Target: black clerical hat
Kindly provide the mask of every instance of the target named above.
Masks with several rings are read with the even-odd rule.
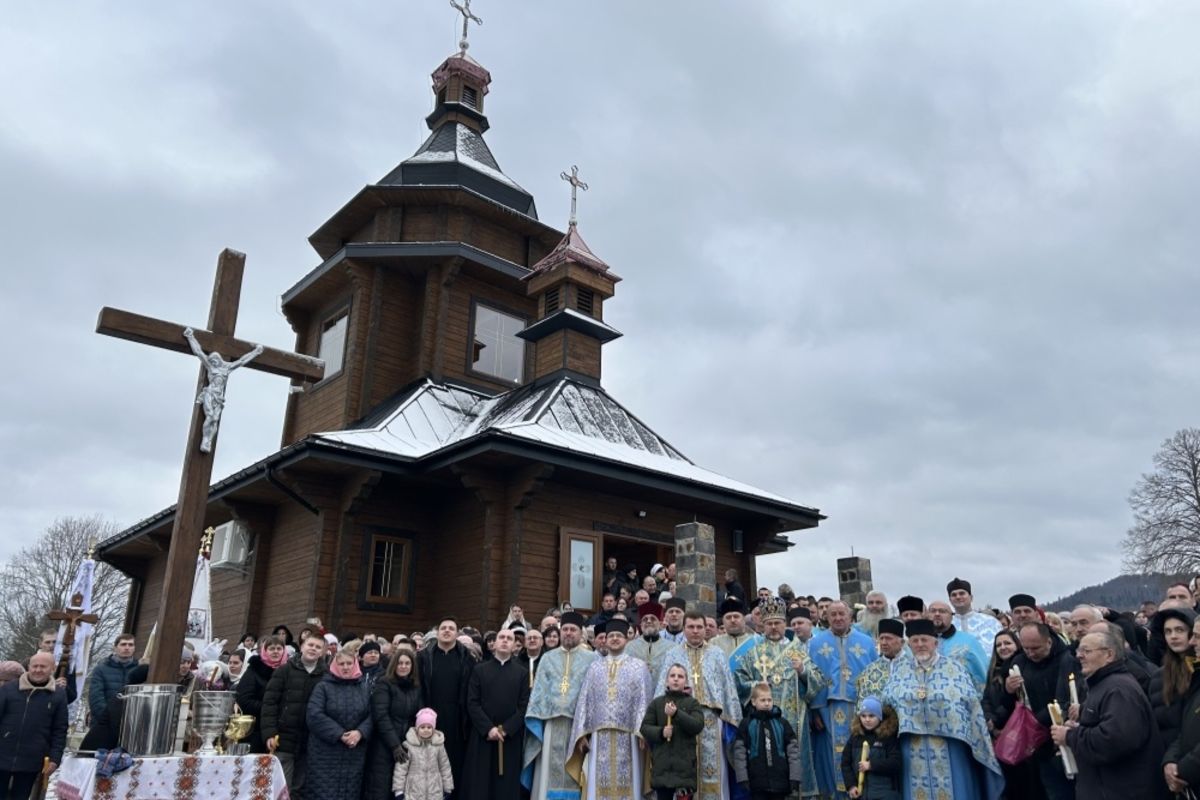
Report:
[[[745,604],[741,599],[734,597],[729,597],[722,602],[718,609],[718,616],[722,617],[727,613],[735,612],[745,614],[746,610]]]
[[[1023,607],[1036,608],[1036,600],[1032,595],[1024,594],[1014,594],[1009,600],[1010,610],[1019,607]]]
[[[665,610],[669,610],[675,608],[686,611],[686,602],[683,598],[677,597],[670,597],[663,604]]]
[[[908,637],[910,638],[916,635],[925,635],[933,637],[937,636],[935,627],[931,620],[923,619],[917,619],[905,623],[905,630]]]
[[[897,619],[887,618],[879,621],[878,626],[878,634],[893,634],[903,639],[905,632],[905,627],[904,623]]]
[[[969,582],[960,578],[956,577],[947,584],[947,593],[948,595],[954,591],[959,590],[965,590],[968,594],[972,594],[972,588]]]
[[[787,621],[790,623],[794,618],[802,617],[811,621],[812,618],[812,614],[810,609],[804,606],[797,606],[787,610]]]
[[[585,626],[586,622],[585,617],[579,612],[570,611],[563,613],[560,622],[560,626],[565,625],[572,624],[582,628]]]
[[[617,632],[625,637],[629,637],[629,630],[630,626],[628,621],[623,619],[615,618],[607,623],[604,627],[604,631],[606,635],[613,632]]]
[[[897,607],[898,613],[903,613],[907,611],[915,611],[920,613],[924,611],[924,602],[922,598],[909,595],[899,598],[897,602]]]

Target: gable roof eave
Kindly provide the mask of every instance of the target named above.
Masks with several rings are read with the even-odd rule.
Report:
[[[795,525],[795,529],[816,527],[826,517],[817,509],[776,500],[706,483],[696,479],[529,440],[509,431],[491,428],[437,450],[414,461],[424,473],[442,469],[488,452],[504,453],[661,490],[775,518],[785,524]]]

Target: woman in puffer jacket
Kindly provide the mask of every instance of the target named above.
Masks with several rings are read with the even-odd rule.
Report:
[[[393,777],[393,791],[397,800],[441,800],[454,790],[453,778],[449,760],[444,747],[444,734],[436,729],[436,712],[430,708],[423,708],[416,715],[416,726],[408,730],[405,742],[408,758],[396,764]]]
[[[373,729],[368,691],[357,657],[357,649],[352,642],[336,654],[328,672],[313,690],[307,709],[308,747],[308,761],[304,797],[325,800],[359,800],[368,745]]]

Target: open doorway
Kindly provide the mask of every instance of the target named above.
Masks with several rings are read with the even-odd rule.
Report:
[[[653,543],[606,534],[603,539],[602,546],[605,559],[616,558],[618,570],[623,570],[628,564],[637,568],[638,585],[649,574],[652,566],[657,563],[666,564],[673,560],[673,548]]]
[[[561,532],[559,590],[560,601],[567,602],[577,610],[591,613],[599,608],[603,587],[603,574],[609,557],[616,559],[618,570],[631,563],[636,568],[639,581],[647,575],[655,563],[667,564],[673,561],[674,545],[661,544],[633,537],[585,530],[563,528]]]

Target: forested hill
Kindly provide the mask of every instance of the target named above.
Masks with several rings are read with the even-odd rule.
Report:
[[[1142,602],[1146,600],[1161,601],[1169,584],[1187,579],[1177,575],[1149,574],[1121,575],[1101,584],[1083,588],[1067,596],[1048,603],[1044,609],[1051,611],[1069,611],[1079,604],[1089,604],[1108,607],[1120,611],[1136,611]]]

